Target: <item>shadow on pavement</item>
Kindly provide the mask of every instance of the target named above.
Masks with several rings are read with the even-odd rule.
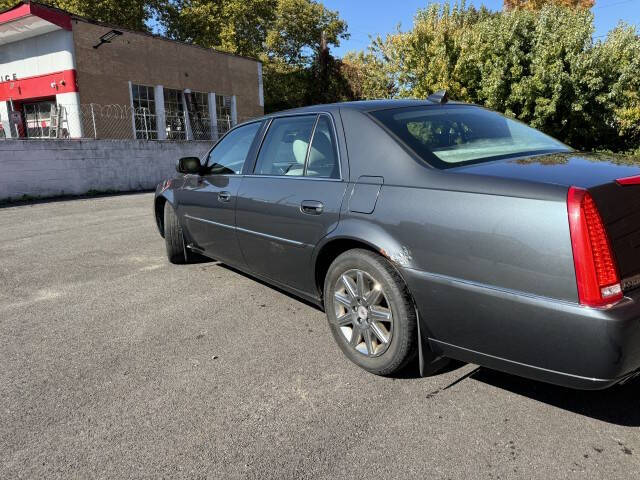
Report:
[[[83,200],[100,198],[153,193],[153,189],[148,190],[120,191],[90,192],[86,194],[78,195],[61,195],[50,197],[45,197],[41,198],[37,197],[20,197],[9,200],[0,200],[0,209],[21,206],[35,205],[39,204],[65,202],[73,200]]]
[[[593,391],[576,390],[524,378],[481,367],[477,367],[465,373],[461,372],[457,378],[447,385],[427,394],[428,398],[451,388],[455,388],[460,382],[477,381],[568,411],[602,421],[617,425],[635,427],[640,426],[640,379],[634,379],[623,385],[617,385],[605,390]],[[420,377],[417,362],[413,362],[408,367],[398,374],[393,376],[394,379],[415,379]],[[452,360],[443,370],[434,375],[435,377],[465,367],[467,363]]]
[[[606,422],[622,426],[640,426],[640,381],[633,380],[624,385],[617,385],[605,390],[595,391],[580,391],[527,379],[484,368],[480,368],[472,377],[473,380],[479,381],[547,404],[558,408]]]
[[[323,311],[322,308],[314,303],[303,298],[297,296],[279,287],[266,282],[260,279],[226,264],[218,262],[217,265],[228,270],[232,271],[249,279],[256,282],[261,284],[282,294],[288,297],[313,308],[316,310]],[[209,260],[213,262],[216,260]]]
[[[628,384],[614,386],[608,389],[599,391],[584,391],[571,389],[524,378],[481,367],[478,367],[460,376],[446,386],[428,394],[429,397],[467,381],[478,381],[559,408],[606,422],[622,426],[640,426],[640,379],[632,380]],[[306,304],[320,311],[318,306],[229,266],[222,264],[218,265],[258,282],[291,298]],[[403,380],[420,378],[417,359],[391,378]],[[452,359],[436,376],[460,369],[468,364]]]
[[[417,356],[415,360],[410,362],[407,366],[397,373],[390,376],[391,378],[398,379],[414,379],[421,378]],[[466,363],[456,360],[451,359],[442,369],[437,372],[434,376],[445,374],[459,369],[467,365]],[[456,382],[460,380],[459,378]]]

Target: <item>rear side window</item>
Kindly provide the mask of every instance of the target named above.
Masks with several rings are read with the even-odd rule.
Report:
[[[447,168],[464,164],[539,153],[547,153],[571,150],[566,145],[524,124],[480,107],[459,105],[425,106],[393,109],[370,112],[382,124],[425,161],[438,168]]]
[[[306,171],[306,176],[326,178],[339,178],[340,174],[337,154],[336,143],[332,126],[329,118],[325,115],[321,115],[318,120],[313,136]]]
[[[311,115],[309,116],[297,116],[277,118],[273,120],[259,154],[254,173],[260,175],[293,176],[303,176],[304,168],[310,139],[317,116]]]
[[[208,174],[240,174],[242,170],[253,141],[257,133],[261,126],[261,122],[257,122],[242,126],[231,131],[220,140],[209,153],[207,161],[207,166]]]

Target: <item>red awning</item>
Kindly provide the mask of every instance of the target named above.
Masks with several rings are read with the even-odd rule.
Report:
[[[71,15],[64,12],[37,4],[31,3],[20,3],[14,7],[1,13],[0,14],[0,45],[17,41],[61,29],[71,30]]]

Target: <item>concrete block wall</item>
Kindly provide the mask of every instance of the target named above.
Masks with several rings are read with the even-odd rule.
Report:
[[[175,163],[178,158],[186,156],[203,156],[211,146],[212,142],[173,142],[126,140],[2,140],[0,144],[0,200],[18,199],[24,196],[43,197],[84,194],[90,191],[126,191],[152,189],[163,180],[175,175]]]

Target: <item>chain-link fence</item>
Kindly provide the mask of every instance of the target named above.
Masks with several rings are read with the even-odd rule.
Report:
[[[7,118],[0,117],[0,139],[14,138],[41,139],[76,139],[80,138],[103,139],[128,139],[185,141],[192,140],[217,140],[236,123],[229,115],[213,117],[197,112],[180,111],[154,112],[146,108],[134,108],[129,106],[89,104],[75,105],[60,105],[53,102],[41,102],[36,104],[23,105],[22,111],[11,112]],[[249,121],[249,118],[238,118],[237,122]]]

